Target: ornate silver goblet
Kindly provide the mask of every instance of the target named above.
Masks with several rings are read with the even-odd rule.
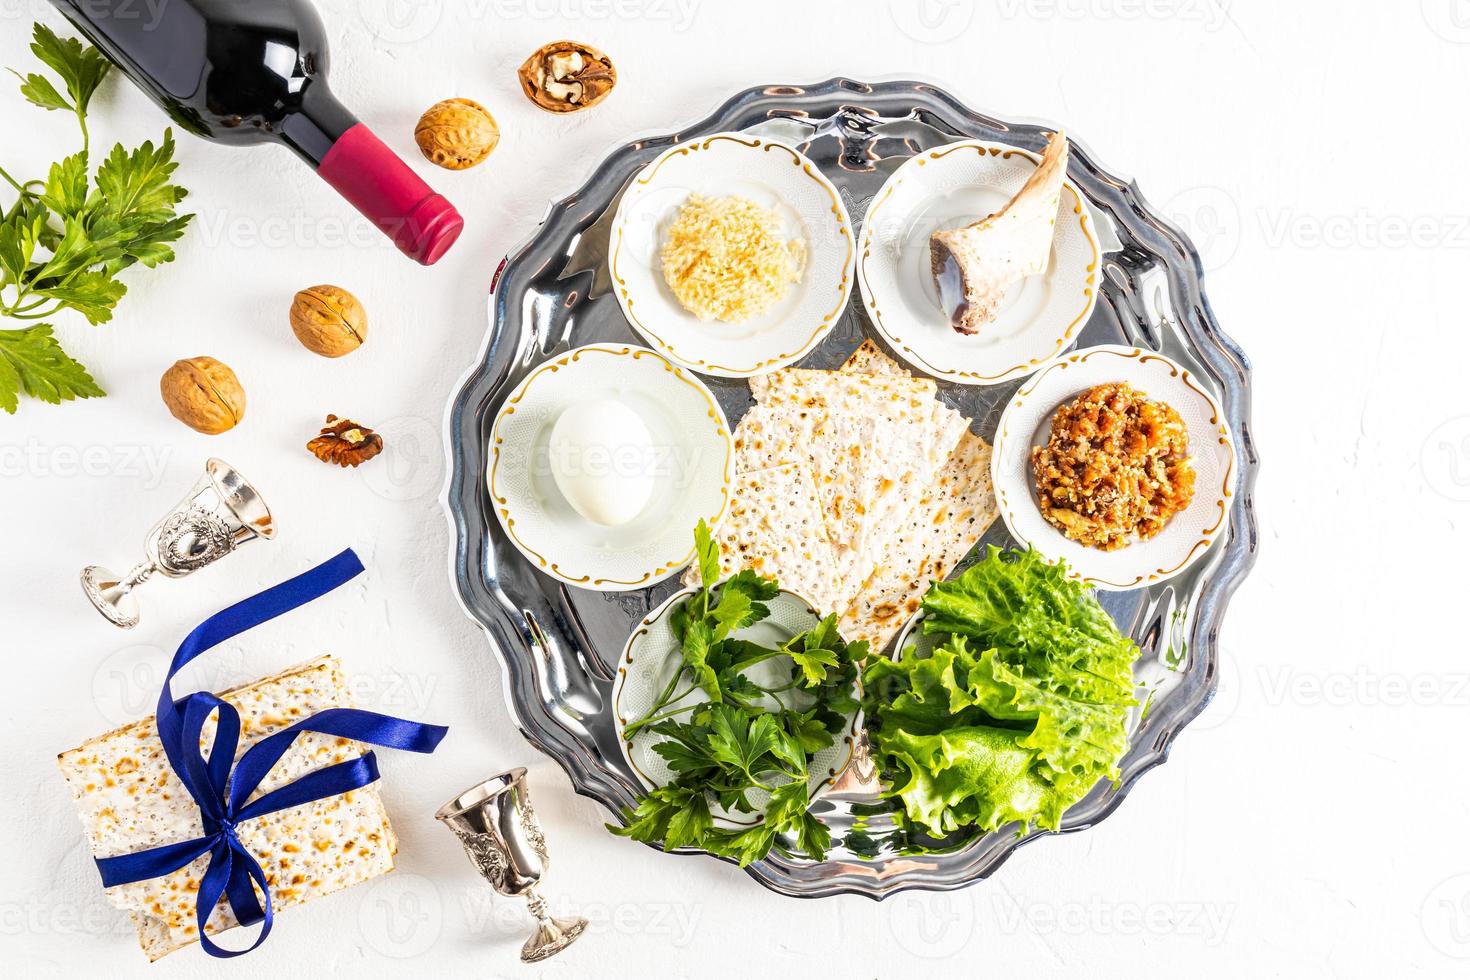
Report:
[[[457,795],[437,811],[435,816],[457,835],[481,876],[500,894],[510,897],[524,897],[537,921],[536,930],[520,950],[524,962],[542,961],[570,945],[586,928],[588,920],[578,917],[563,919],[551,917],[546,903],[535,888],[550,867],[545,838],[529,799],[525,768],[516,768],[493,777]]]
[[[237,470],[216,457],[206,462],[205,473],[186,496],[150,530],[145,542],[146,559],[123,576],[101,566],[87,566],[81,573],[81,584],[88,598],[103,616],[120,628],[136,627],[141,612],[132,590],[156,572],[171,578],[183,577],[233,552],[238,546],[257,537],[270,540],[276,532],[271,513],[255,489]]]

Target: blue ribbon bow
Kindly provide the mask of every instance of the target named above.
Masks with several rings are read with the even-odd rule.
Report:
[[[305,573],[225,609],[203,622],[183,641],[172,661],[157,704],[156,723],[169,763],[200,810],[205,835],[192,840],[96,860],[105,888],[165,876],[206,854],[211,856],[197,893],[196,913],[200,942],[212,957],[233,957],[257,948],[268,937],[274,917],[265,872],[238,838],[236,828],[244,821],[360,788],[380,778],[374,753],[317,770],[251,801],[252,794],[301,733],[314,732],[419,753],[432,753],[448,730],[444,726],[427,725],[357,709],[331,707],[254,743],[231,770],[242,726],[236,708],[209,693],[197,692],[174,702],[171,693],[171,679],[187,663],[222,642],[326,594],[365,570],[350,548]],[[221,897],[225,895],[236,918],[243,926],[263,922],[262,930],[250,948],[232,951],[221,948],[207,937],[205,926]],[[199,744],[204,724],[218,710],[217,728],[206,757]],[[251,882],[265,899],[263,910]]]

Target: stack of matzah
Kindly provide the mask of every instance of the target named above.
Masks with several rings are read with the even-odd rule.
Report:
[[[60,754],[59,765],[71,788],[94,857],[108,857],[197,838],[204,833],[199,810],[171,768],[151,716]],[[267,874],[275,911],[311,900],[393,870],[396,840],[374,783],[364,788],[239,823],[238,837]],[[326,708],[353,706],[337,660],[328,656],[220,695],[238,710],[242,727],[237,757],[258,740]],[[151,961],[197,940],[195,896],[209,859],[206,855],[166,876],[113,887],[104,892],[114,905],[131,913],[143,949]],[[306,732],[295,741],[261,783],[252,800],[310,772],[362,755],[368,748],[357,741]],[[238,924],[223,898],[210,921],[210,935]],[[215,726],[213,718],[205,726],[201,743],[211,745]]]
[[[788,368],[750,380],[756,403],[735,429],[737,479],[731,513],[718,532],[725,575],[747,566],[808,598],[822,613],[839,612],[845,638],[866,640],[879,652],[914,612],[931,580],[942,580],[973,547],[996,515],[990,477],[990,446],[969,430],[969,421],[938,400],[935,381],[912,377],[870,342],[864,343],[838,372]]]

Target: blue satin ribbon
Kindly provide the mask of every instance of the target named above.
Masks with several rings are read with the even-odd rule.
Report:
[[[157,730],[171,767],[200,810],[205,835],[189,841],[96,860],[105,888],[165,876],[208,853],[210,859],[197,893],[196,916],[201,944],[212,957],[233,957],[257,948],[268,937],[273,921],[271,895],[263,869],[238,838],[236,828],[244,821],[360,788],[380,778],[374,753],[317,770],[251,801],[252,794],[300,734],[314,732],[407,751],[432,753],[448,729],[355,709],[331,707],[254,743],[231,769],[242,728],[236,708],[209,693],[197,692],[174,701],[170,681],[184,665],[226,640],[327,594],[365,570],[350,548],[305,573],[225,609],[200,624],[176,650],[155,711]],[[246,950],[225,950],[206,936],[206,923],[223,895],[242,925],[264,922],[260,934]],[[216,710],[219,718],[207,755],[199,747],[203,725]],[[262,908],[251,882],[265,900]]]

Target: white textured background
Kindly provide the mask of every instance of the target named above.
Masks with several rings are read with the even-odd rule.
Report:
[[[1226,0],[893,0],[889,2],[673,0],[329,0],[337,91],[407,159],[416,116],[440,97],[470,96],[493,110],[505,137],[489,162],[462,175],[422,170],[467,216],[465,239],[433,270],[405,262],[283,149],[230,150],[183,138],[181,177],[200,216],[171,267],[134,273],[116,321],[98,329],[67,316],[57,331],[112,394],[58,408],[29,401],[0,423],[0,622],[6,679],[0,730],[0,956],[12,975],[581,977],[844,976],[1449,976],[1470,968],[1470,797],[1463,746],[1470,691],[1463,623],[1470,460],[1464,297],[1470,243],[1463,94],[1470,79],[1470,3]],[[1188,228],[1204,254],[1217,317],[1254,360],[1262,559],[1229,610],[1220,698],[1101,828],[1024,848],[990,881],[951,895],[804,902],[780,898],[715,860],[665,857],[604,833],[604,814],[518,736],[503,705],[497,666],[449,591],[439,436],[445,399],[481,344],[487,282],[501,256],[618,141],[675,128],[752,83],[817,80],[840,71],[858,77],[923,72],[983,111],[1057,120]],[[363,703],[452,726],[445,748],[429,759],[384,753],[385,793],[401,839],[399,873],[282,916],[265,949],[227,965],[186,950],[148,969],[125,922],[105,905],[53,754],[149,710],[167,655],[189,627],[229,601],[295,573],[350,543],[371,567],[364,583],[225,648],[211,679],[232,684],[329,650],[344,657]],[[191,482],[210,453],[231,460],[263,488],[283,531],[188,581],[149,583],[142,627],[125,635],[94,616],[75,585],[79,565],[137,559],[144,531]],[[556,862],[547,893],[595,919],[591,936],[535,970],[515,961],[527,920],[513,902],[492,899],[431,810],[461,785],[518,762],[529,765]],[[534,47],[563,35],[603,46],[620,68],[620,88],[603,107],[566,119],[541,113],[519,95],[513,69]],[[156,378],[174,359],[204,353],[233,365],[251,396],[246,422],[216,439],[186,431],[160,405]],[[371,313],[370,341],[343,361],[317,359],[293,340],[285,315],[295,289],[326,280],[356,291]],[[0,88],[0,163],[34,175],[74,144],[71,120],[26,106],[7,80]],[[382,428],[391,450],[361,472],[327,470],[301,448],[329,410]],[[136,142],[161,132],[164,119],[134,89],[114,80],[94,105],[94,140]],[[0,65],[25,66],[30,19],[59,20],[41,0],[0,0]]]

